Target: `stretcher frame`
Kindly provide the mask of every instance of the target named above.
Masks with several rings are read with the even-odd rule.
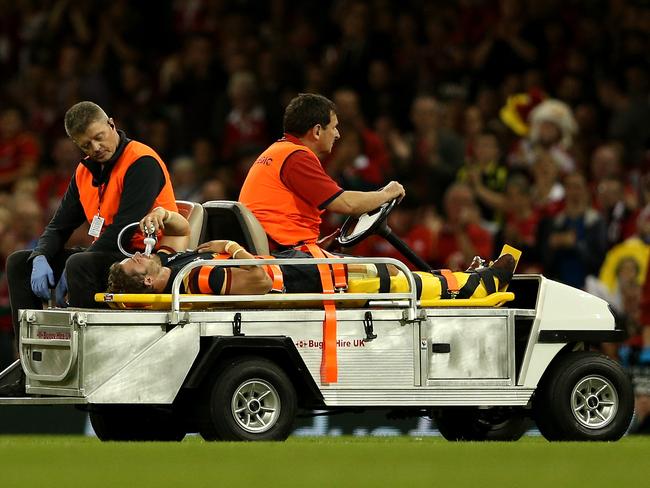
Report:
[[[481,298],[453,299],[417,299],[413,274],[402,262],[392,258],[369,258],[348,257],[344,258],[313,258],[259,259],[203,260],[188,264],[176,277],[172,285],[172,294],[158,293],[96,293],[95,301],[107,303],[116,308],[138,308],[138,306],[156,305],[155,309],[160,310],[164,309],[164,305],[169,304],[173,322],[179,317],[184,304],[190,304],[208,306],[215,303],[248,304],[255,306],[272,303],[303,302],[307,305],[322,301],[337,301],[340,306],[345,306],[347,302],[371,301],[376,306],[380,306],[383,302],[395,304],[400,300],[407,300],[409,321],[416,316],[418,307],[498,307],[515,299],[512,292],[496,292]],[[410,291],[403,293],[384,293],[379,298],[377,293],[358,293],[338,292],[332,295],[320,293],[285,293],[281,295],[271,293],[264,295],[236,295],[180,294],[180,286],[182,281],[192,269],[202,266],[248,266],[266,264],[295,265],[340,264],[390,264],[395,266],[406,275]],[[132,303],[135,307],[123,306]]]

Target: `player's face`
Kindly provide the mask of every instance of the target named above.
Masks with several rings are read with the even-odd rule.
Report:
[[[93,160],[102,163],[109,161],[117,149],[119,142],[119,136],[111,119],[96,121],[91,123],[83,134],[75,135],[73,139],[77,146],[88,156]]]
[[[340,135],[338,129],[338,119],[336,114],[332,111],[330,114],[330,123],[326,126],[321,126],[319,141],[319,148],[322,152],[327,154],[331,153],[335,141],[339,139]]]
[[[136,252],[133,257],[122,260],[121,265],[124,271],[129,275],[140,274],[152,276],[156,276],[160,270],[161,266],[160,262],[151,256],[146,256],[138,252]]]

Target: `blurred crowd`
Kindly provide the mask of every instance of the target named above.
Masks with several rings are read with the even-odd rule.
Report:
[[[407,197],[390,216],[390,227],[433,267],[465,268],[475,254],[493,259],[505,242],[523,250],[519,272],[536,272],[606,298],[630,333],[632,349],[643,352],[642,325],[650,325],[650,286],[645,281],[650,241],[650,128],[649,69],[650,3],[642,0],[402,0],[350,0],[329,2],[272,0],[160,0],[151,9],[125,0],[21,0],[0,3],[0,264],[12,250],[32,247],[58,204],[81,154],[64,133],[62,115],[75,102],[89,99],[104,107],[126,134],[155,148],[170,168],[178,200],[236,199],[249,165],[268,144],[282,135],[282,112],[289,100],[299,92],[319,92],[333,99],[337,106],[341,138],[323,164],[345,189],[374,190],[393,178],[406,185]],[[5,277],[0,280],[0,361],[6,364],[13,356]],[[400,257],[385,241],[372,238],[352,250],[358,254]],[[325,219],[324,235],[342,224],[332,216]],[[73,235],[74,244],[84,245],[88,239],[83,231]],[[627,351],[622,360],[638,360]]]

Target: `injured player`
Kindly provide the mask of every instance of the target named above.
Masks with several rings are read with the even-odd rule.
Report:
[[[187,221],[181,214],[158,207],[142,219],[140,226],[142,230],[162,230],[163,234],[158,251],[150,256],[137,253],[133,256],[111,266],[108,293],[170,293],[174,278],[185,265],[194,261],[230,258],[237,259],[255,259],[253,255],[236,242],[225,240],[215,240],[200,244],[194,251],[177,251],[187,247],[190,229]],[[315,264],[296,265],[266,265],[236,266],[207,264],[193,269],[183,281],[182,292],[196,294],[246,295],[273,292],[298,293],[322,293],[321,276]],[[466,272],[439,271],[414,273],[419,298],[481,298],[502,289],[510,282],[515,266],[515,259],[509,254],[504,254],[488,267],[482,266],[476,260]],[[390,265],[349,263],[338,267],[344,271],[347,282],[347,291],[353,293],[391,292],[408,290],[408,280],[396,267]],[[275,254],[277,258],[312,257],[306,251],[292,250]]]

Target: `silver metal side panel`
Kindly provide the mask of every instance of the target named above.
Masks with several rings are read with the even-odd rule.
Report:
[[[92,325],[84,328],[82,332],[82,354],[81,358],[82,386],[85,394],[90,394],[125,367],[164,336],[165,332],[162,327],[153,325]]]
[[[422,372],[424,385],[443,387],[467,387],[471,385],[475,388],[509,386],[514,384],[514,310],[504,309],[492,309],[490,310],[475,310],[468,316],[443,314],[427,310],[427,321],[422,323],[421,357],[423,365]],[[449,352],[433,352],[433,346],[445,345],[449,347]]]
[[[176,396],[199,351],[199,325],[194,323],[183,326],[178,326],[153,343],[130,361],[126,362],[120,370],[113,374],[93,392],[88,395],[88,403],[124,403],[135,404],[142,403],[171,404]]]
[[[22,327],[21,360],[27,364],[27,394],[82,397],[89,403],[172,403],[198,353],[200,327],[197,323],[178,326],[166,333],[168,313],[129,311],[87,311],[70,309],[62,310],[28,311],[29,323],[26,315]],[[68,372],[62,371],[62,364],[70,364]]]
[[[493,380],[502,380],[510,378],[509,358],[510,344],[508,321],[506,317],[430,317],[423,327],[423,341],[426,341],[427,354],[425,355],[426,365],[425,371],[427,384],[442,383],[437,380],[466,380],[470,379]],[[449,345],[450,352],[432,353],[432,347],[439,344]]]
[[[26,390],[28,394],[68,396],[82,396],[91,391],[166,333],[163,327],[165,314],[134,312],[99,312],[76,309],[30,310],[23,312],[21,326],[21,361],[26,374]]]
[[[364,327],[365,310],[337,310],[337,335],[338,383],[330,385],[321,384],[320,369],[322,358],[323,326],[324,312],[320,310],[285,310],[280,311],[241,311],[241,333],[254,336],[274,336],[281,335],[291,337],[298,351],[317,385],[323,389],[334,388],[363,387],[372,389],[386,387],[410,387],[419,383],[419,331],[414,334],[418,327],[417,323],[403,323],[401,310],[371,310],[375,339],[367,342]],[[202,322],[202,335],[232,335],[233,311],[223,316],[226,322]],[[191,313],[190,320],[215,318]]]

